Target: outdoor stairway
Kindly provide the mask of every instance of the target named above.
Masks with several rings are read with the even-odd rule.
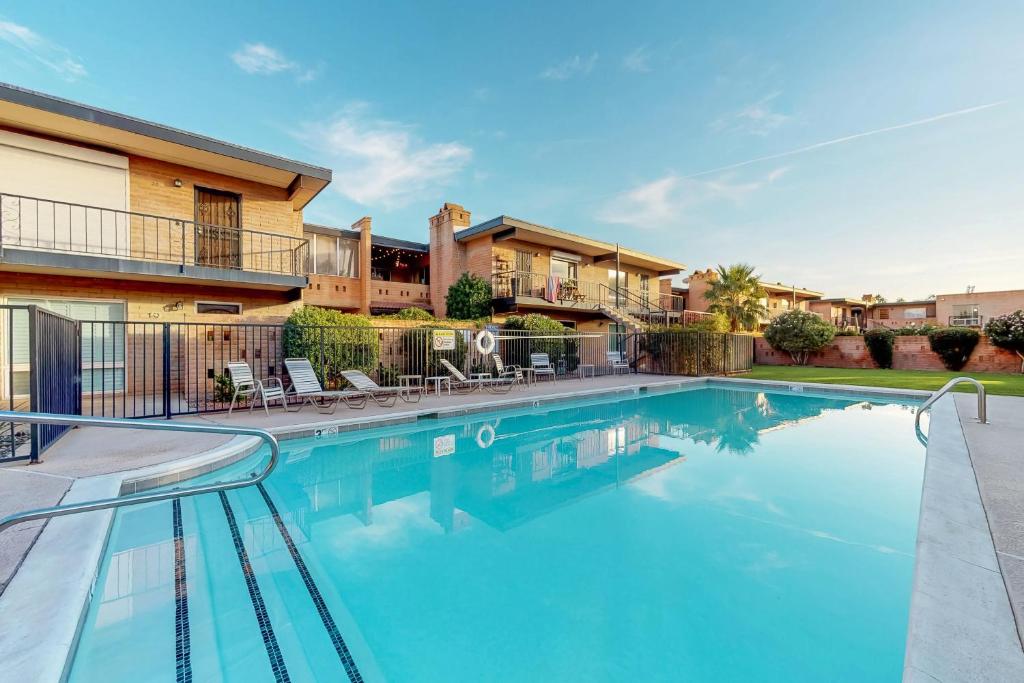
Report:
[[[599,310],[607,317],[616,323],[625,326],[628,332],[633,333],[637,333],[641,332],[645,329],[645,325],[642,321],[621,308],[605,303],[600,303],[598,306]]]
[[[123,548],[134,571],[129,582],[115,576],[98,584],[96,599],[103,609],[127,598],[132,606],[129,615],[117,613],[122,622],[115,633],[96,625],[103,617],[89,622],[69,681],[139,680],[152,673],[153,679],[165,680],[170,671],[179,683],[213,680],[245,682],[342,681],[360,683],[364,680],[334,616],[342,607],[331,608],[297,546],[303,534],[281,515],[269,491],[261,485],[226,492],[177,499],[123,512],[111,544],[117,554],[120,531],[130,531],[133,545]],[[145,539],[162,550],[156,555],[148,554],[142,568],[134,555],[154,546],[139,547],[141,529],[160,529],[159,539]],[[143,568],[146,574],[160,577],[156,587],[136,585]],[[124,656],[140,663],[124,667]]]

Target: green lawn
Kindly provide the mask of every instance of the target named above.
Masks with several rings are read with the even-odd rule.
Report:
[[[1015,374],[866,369],[843,369],[810,367],[754,365],[752,372],[736,375],[740,377],[754,379],[793,381],[909,389],[936,390],[951,378],[957,376],[969,376],[982,382],[990,394],[999,395],[1024,396],[1024,375]],[[969,385],[960,385],[959,391],[974,391]]]

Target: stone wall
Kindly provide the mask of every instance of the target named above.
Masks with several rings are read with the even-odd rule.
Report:
[[[821,351],[812,354],[809,365],[819,367],[852,368],[876,368],[861,336],[844,336],[835,338],[831,344]],[[900,370],[944,370],[941,359],[931,350],[927,336],[897,336],[895,340],[893,363],[893,368]],[[1020,358],[1013,353],[996,347],[983,335],[963,371],[970,372],[999,372],[1016,373],[1020,371]],[[763,337],[756,337],[755,342],[755,363],[765,365],[792,365],[789,354],[772,350]]]

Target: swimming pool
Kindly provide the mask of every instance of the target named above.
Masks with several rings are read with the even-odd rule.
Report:
[[[670,393],[620,396],[559,406],[438,420],[283,443],[284,460],[264,486],[119,510],[70,672],[70,681],[483,681],[641,680],[746,681],[897,680],[902,672],[924,456],[913,430],[913,405],[851,397],[708,386]]]

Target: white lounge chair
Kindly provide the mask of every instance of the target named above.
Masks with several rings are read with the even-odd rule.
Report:
[[[624,359],[623,354],[617,351],[607,351],[607,360],[609,368],[612,374],[617,374],[620,370],[624,370],[628,375],[630,371],[629,363]]]
[[[409,387],[383,387],[379,385],[362,371],[354,370],[341,371],[342,376],[358,390],[363,392],[372,400],[380,406],[389,407],[394,406],[398,397],[400,397],[407,402],[417,402],[422,398],[422,394]]]
[[[499,353],[492,353],[492,358],[495,366],[496,376],[498,379],[509,376],[514,376],[517,370],[521,372],[521,367],[517,365],[505,365]]]
[[[551,380],[556,380],[556,370],[547,353],[532,353],[530,356],[531,365],[535,377],[538,381],[542,376],[550,376]]]
[[[255,397],[259,398],[268,417],[269,413],[268,402],[274,400],[280,400],[283,408],[288,409],[282,385],[278,377],[269,377],[266,384],[255,378],[249,365],[244,362],[229,362],[227,366],[227,371],[234,386],[234,390],[228,412],[229,417],[239,398],[249,398],[249,410],[250,414],[256,404]]]
[[[523,376],[521,370],[517,368],[510,373],[498,377],[468,378],[457,368],[446,359],[441,358],[440,362],[446,369],[451,377],[449,381],[451,387],[457,391],[461,390],[472,391],[478,389],[507,392],[517,383],[523,383]]]
[[[287,409],[291,412],[297,412],[307,403],[314,406],[318,411],[324,414],[333,414],[336,410],[339,403],[344,401],[347,406],[354,408],[363,408],[367,400],[367,393],[360,391],[344,390],[340,391],[323,389],[308,358],[286,358],[284,363],[292,384],[285,396],[296,396],[302,399],[295,409]]]

